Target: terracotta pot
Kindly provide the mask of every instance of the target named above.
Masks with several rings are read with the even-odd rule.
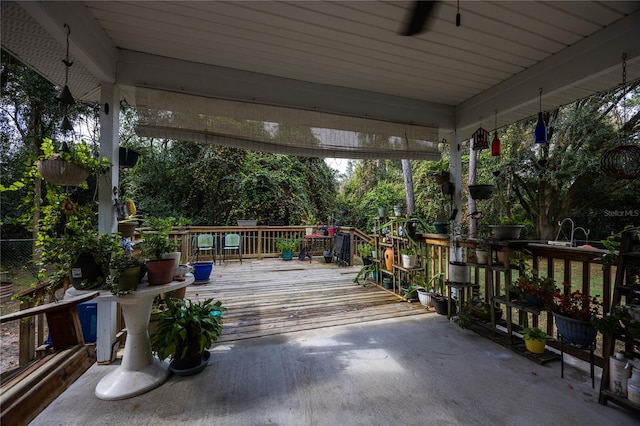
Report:
[[[135,232],[135,228],[139,225],[137,221],[132,221],[130,222],[119,222],[118,225],[118,233],[119,231],[123,238],[132,238]]]
[[[150,260],[146,262],[146,264],[148,275],[148,281],[150,286],[167,284],[173,280],[174,272],[174,259],[162,259],[160,260]]]

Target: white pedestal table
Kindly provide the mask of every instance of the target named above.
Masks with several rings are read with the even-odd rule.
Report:
[[[110,300],[121,304],[127,330],[127,338],[121,364],[118,368],[102,378],[96,387],[95,394],[99,399],[108,400],[117,400],[129,398],[146,392],[162,384],[169,376],[168,363],[153,357],[151,350],[148,329],[153,300],[159,293],[165,293],[185,287],[194,282],[193,274],[187,274],[184,281],[173,281],[169,284],[154,286],[150,286],[145,282],[141,283],[135,292],[122,297],[117,297],[107,290],[100,290],[100,294],[97,299],[104,301]],[[71,288],[66,291],[65,296],[74,297],[88,292]]]

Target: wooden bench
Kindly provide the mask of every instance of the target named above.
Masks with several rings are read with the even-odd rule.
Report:
[[[0,423],[10,425],[24,425],[29,423],[92,365],[96,361],[94,345],[85,345],[77,307],[79,303],[88,301],[98,296],[98,291],[76,298],[47,304],[22,310],[0,317],[0,323],[18,320],[36,315],[44,314],[48,325],[53,352],[42,357],[15,371],[7,378],[3,377],[0,387],[0,408],[1,412]]]

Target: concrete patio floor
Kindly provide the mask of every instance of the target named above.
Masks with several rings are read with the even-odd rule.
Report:
[[[361,322],[220,342],[213,346],[207,367],[199,374],[186,377],[172,376],[163,385],[144,394],[122,401],[102,401],[93,396],[97,382],[119,365],[93,366],[33,421],[31,425],[173,425],[178,424],[201,425],[430,425],[639,425],[640,421],[636,414],[610,403],[607,407],[597,404],[600,370],[596,367],[596,389],[592,389],[587,365],[570,359],[565,365],[565,379],[560,378],[560,361],[539,365],[471,331],[462,329],[442,316],[433,313]],[[342,269],[337,272],[345,276],[345,285],[361,288],[349,283],[350,276]]]

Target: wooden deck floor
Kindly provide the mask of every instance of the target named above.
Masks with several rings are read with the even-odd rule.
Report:
[[[242,265],[236,261],[230,261],[220,265],[214,265],[209,284],[188,286],[186,298],[199,300],[209,298],[219,299],[227,310],[224,314],[224,327],[220,342],[237,340],[304,330],[408,316],[432,313],[418,303],[409,303],[401,300],[389,292],[374,285],[359,286],[352,282],[360,267],[343,267],[316,261],[284,261],[280,259],[244,260]]]

